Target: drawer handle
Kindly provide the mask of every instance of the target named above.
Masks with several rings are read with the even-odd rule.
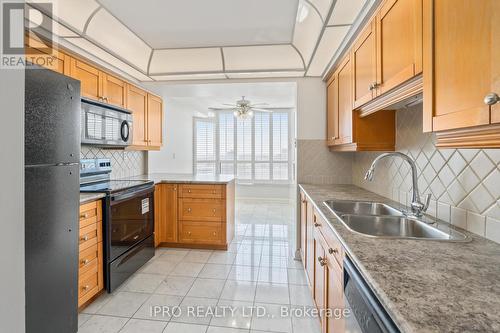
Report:
[[[191,190],[189,188],[188,193],[191,193]]]
[[[88,217],[88,213],[83,213],[85,214],[80,214],[80,219],[87,219]]]
[[[315,228],[316,227],[320,227],[322,225],[318,223],[314,223]]]
[[[89,262],[89,260],[87,259],[85,259],[80,262],[84,265],[82,266],[86,266]]]
[[[328,250],[330,254],[338,254],[338,252],[339,252],[337,248],[334,249],[330,248],[328,249],[330,250]]]
[[[318,260],[321,266],[327,265],[326,264],[326,259],[324,259],[324,258],[320,256],[319,258],[318,256]]]
[[[213,232],[213,236],[216,236],[216,232]]]
[[[84,286],[82,288],[83,291],[86,291],[91,287],[88,285]]]
[[[192,209],[190,208],[187,209],[188,212],[192,212]]]
[[[89,237],[88,235],[85,235],[79,239],[83,240],[81,241],[88,241]]]
[[[300,202],[304,203],[308,202],[304,199]]]
[[[216,209],[214,207],[213,212],[214,216],[216,213]]]
[[[190,230],[188,233],[189,237],[191,234]]]
[[[216,190],[212,190],[214,191],[211,193],[216,194]]]

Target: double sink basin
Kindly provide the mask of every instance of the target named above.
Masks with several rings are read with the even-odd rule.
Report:
[[[453,241],[457,242],[470,240],[468,236],[452,228],[447,224],[436,222],[425,217],[419,218],[407,216],[401,211],[384,203],[361,201],[330,200],[323,202],[349,230],[371,237],[382,238],[414,239],[427,240]]]

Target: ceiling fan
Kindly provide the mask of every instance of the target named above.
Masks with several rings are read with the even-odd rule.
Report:
[[[260,103],[252,104],[250,100],[246,100],[244,95],[241,100],[236,101],[236,104],[231,104],[223,103],[223,105],[228,107],[209,107],[210,110],[221,111],[234,110],[233,114],[238,118],[243,119],[252,118],[254,111],[271,113],[272,111],[267,108],[258,107],[261,106],[265,107],[268,103]]]

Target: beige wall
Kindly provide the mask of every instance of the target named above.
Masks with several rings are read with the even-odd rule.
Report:
[[[436,149],[434,144],[435,138],[433,134],[422,133],[422,105],[397,111],[397,140],[396,149],[411,156],[417,163],[419,175],[419,188],[421,193],[432,193],[432,199],[429,211],[432,215],[500,243],[500,149]],[[368,182],[363,179],[364,174],[369,167],[372,161],[379,153],[355,153],[353,163],[353,183],[368,190],[372,191],[402,203],[408,203],[410,199],[411,181],[411,174],[408,165],[400,159],[394,158],[386,159],[376,168],[374,182]]]

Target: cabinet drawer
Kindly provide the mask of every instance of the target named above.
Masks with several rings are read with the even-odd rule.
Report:
[[[98,283],[99,279],[98,272],[98,268],[96,264],[93,268],[79,278],[79,290],[78,295],[79,299],[82,299],[84,297],[88,299],[94,295],[99,291]]]
[[[79,276],[80,276],[90,270],[95,265],[96,265],[99,260],[98,256],[99,252],[98,248],[99,244],[95,244],[84,250],[80,252],[79,257]]]
[[[98,221],[102,221],[102,207],[100,199],[99,201],[96,201],[81,205],[80,208],[79,219],[80,217],[80,228],[85,227],[89,225]]]
[[[194,222],[182,221],[180,224],[179,234],[180,242],[187,243],[217,244],[223,243],[224,239],[223,234],[223,223],[212,223]]]
[[[223,185],[203,185],[181,184],[180,187],[180,197],[189,198],[206,198],[223,199]]]
[[[79,238],[79,250],[80,252],[85,250],[92,246],[97,244],[99,236],[98,235],[98,223],[95,223],[80,229]]]
[[[200,199],[182,198],[179,202],[179,212],[181,220],[194,221],[205,221],[220,222],[224,220],[225,216],[225,206],[223,200],[213,199]]]
[[[320,216],[318,212],[314,211],[314,224],[315,228],[319,230],[324,238],[328,246],[326,250],[327,253],[335,257],[339,265],[343,268],[343,255],[344,257],[343,249],[340,242],[326,221]]]

